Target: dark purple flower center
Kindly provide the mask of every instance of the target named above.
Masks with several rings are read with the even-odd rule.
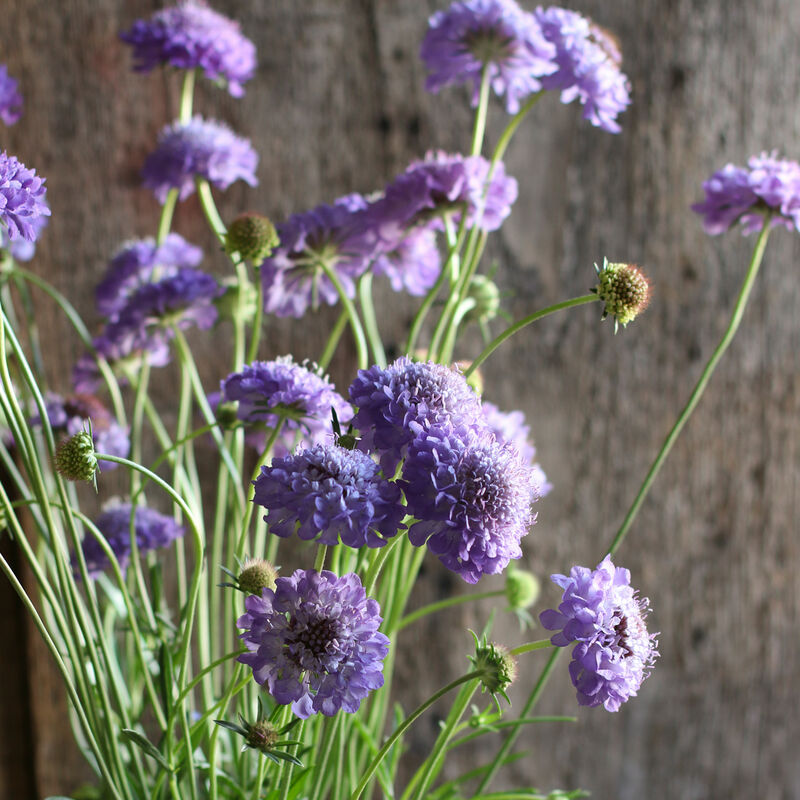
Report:
[[[308,667],[307,660],[309,656],[314,659],[321,660],[328,656],[338,643],[341,630],[338,620],[327,617],[320,617],[316,619],[312,618],[301,624],[295,617],[289,622],[286,640],[289,652],[289,658],[300,667],[304,669]]]

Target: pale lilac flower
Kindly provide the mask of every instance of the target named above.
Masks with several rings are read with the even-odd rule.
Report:
[[[157,199],[163,204],[170,189],[179,190],[179,197],[182,201],[195,191],[195,178],[203,178],[222,190],[227,189],[231,184],[240,179],[254,187],[258,182],[255,173],[259,157],[248,140],[238,136],[224,124],[197,116],[187,123],[176,122],[165,127],[161,132],[156,150],[148,156],[142,169],[143,184],[153,191]]]
[[[8,70],[5,64],[0,64],[0,119],[8,126],[15,124],[20,118],[22,110],[23,99],[21,95],[18,91],[18,82],[8,74]]]
[[[467,582],[476,583],[483,574],[499,574],[511,560],[522,557],[520,542],[535,521],[530,505],[537,496],[532,472],[512,445],[501,445],[486,427],[478,425],[444,423],[433,426],[409,445],[400,482],[408,502],[408,513],[419,520],[409,528],[409,540],[416,546],[426,545],[447,568],[457,573]]]
[[[621,56],[618,46],[607,32],[579,13],[558,7],[540,8],[533,12],[546,39],[556,47],[555,61],[559,69],[541,79],[544,89],[560,91],[563,104],[577,99],[584,106],[583,117],[594,125],[612,133],[617,133],[621,130],[616,118],[630,103],[630,86],[626,75],[620,71]]]
[[[340,710],[354,714],[368,693],[383,686],[383,661],[388,651],[389,639],[377,630],[382,620],[378,603],[367,596],[358,576],[354,572],[338,578],[333,572],[297,570],[291,577],[277,577],[275,589],[263,588],[261,597],[250,595],[245,600],[246,613],[238,619],[237,626],[245,631],[240,637],[249,651],[236,659],[251,668],[255,682],[266,687],[278,704],[292,704],[292,712],[302,719],[317,713],[331,716]]]
[[[35,241],[43,225],[37,221],[42,217],[50,215],[50,210],[45,199],[46,189],[43,179],[37,176],[35,170],[29,169],[14,156],[9,156],[5,151],[0,154],[0,223],[10,243],[22,239],[31,242]]]
[[[119,35],[121,39],[132,46],[136,71],[148,72],[160,64],[167,64],[184,69],[202,69],[208,79],[225,84],[230,94],[239,98],[244,92],[242,85],[254,76],[256,65],[255,45],[241,33],[239,24],[212,10],[201,0],[185,0],[174,6],[157,11],[149,20],[137,20],[129,30]]]
[[[381,252],[375,260],[372,268],[374,273],[388,277],[394,292],[405,291],[414,296],[422,296],[434,285],[441,272],[441,258],[437,244],[435,231],[429,227],[413,228],[390,249]]]
[[[446,85],[465,83],[472,86],[472,104],[477,106],[483,70],[487,69],[493,91],[499,96],[505,96],[507,112],[514,114],[519,110],[521,101],[542,88],[541,77],[555,71],[555,47],[547,41],[533,16],[523,11],[514,0],[465,0],[453,3],[447,10],[435,13],[429,20],[429,28],[421,47],[421,56],[429,73],[426,83],[426,90],[436,92]]]
[[[165,547],[184,534],[184,528],[172,518],[149,508],[140,506],[134,511],[134,533],[138,550],[140,554]],[[106,510],[93,522],[106,539],[117,559],[122,570],[126,570],[131,554],[131,517],[132,507],[130,503],[124,503]],[[110,565],[109,559],[93,535],[87,534],[83,540],[82,547],[89,574],[94,578]],[[75,557],[72,564],[75,568]]]
[[[253,482],[255,487],[253,502],[267,509],[266,520],[271,533],[285,538],[296,534],[302,540],[313,540],[326,545],[337,545],[340,541],[350,547],[381,547],[403,527],[401,522],[405,514],[399,487],[381,477],[379,466],[367,455],[357,450],[346,449],[332,442],[297,451],[285,457],[273,459],[271,465],[262,467],[260,476]]]
[[[690,208],[703,217],[703,228],[711,235],[723,233],[738,222],[742,224],[744,234],[760,231],[763,227],[764,211],[772,214],[771,226],[781,225],[789,229],[800,230],[800,165],[796,161],[779,159],[775,152],[751,157],[746,168],[728,164],[703,183],[705,198],[703,202],[693,204]]]
[[[543,627],[556,633],[550,640],[555,646],[565,647],[574,643],[569,671],[580,705],[589,706],[603,705],[609,711],[617,711],[621,704],[636,694],[643,680],[647,677],[658,654],[656,635],[648,633],[645,621],[648,611],[648,600],[638,596],[630,585],[630,572],[626,569],[614,566],[609,555],[594,570],[577,566],[572,568],[569,577],[557,574],[550,577],[564,592],[558,610],[546,610],[539,616]]]
[[[309,307],[316,309],[321,302],[332,306],[339,301],[339,293],[323,268],[333,271],[340,281],[347,296],[352,298],[355,293],[354,281],[367,270],[376,252],[376,237],[372,229],[367,200],[354,193],[338,199],[331,205],[323,204],[307,212],[295,214],[276,228],[280,243],[270,256],[262,262],[260,271],[264,294],[264,311],[283,317],[302,317]]]
[[[385,475],[391,477],[404,456],[410,443],[433,425],[451,420],[470,423],[480,419],[481,412],[479,400],[460,372],[433,362],[415,362],[406,357],[401,357],[385,368],[377,366],[359,371],[349,390],[351,402],[358,410],[351,423],[360,433],[359,447],[368,452],[377,452]]]

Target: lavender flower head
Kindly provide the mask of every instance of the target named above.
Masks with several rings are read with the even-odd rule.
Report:
[[[354,280],[366,271],[375,253],[376,239],[371,227],[367,201],[362,196],[353,194],[338,199],[331,205],[322,204],[307,212],[292,215],[287,221],[277,227],[280,246],[261,264],[261,276],[264,292],[264,311],[281,316],[303,317],[309,306],[316,309],[320,301],[332,306],[339,301],[339,293],[325,270],[334,271],[349,298],[355,296]]]
[[[42,226],[38,221],[41,217],[49,216],[51,212],[45,200],[46,189],[43,179],[37,176],[35,170],[29,169],[13,156],[9,156],[5,151],[0,154],[0,223],[10,243],[22,239],[31,242],[35,241]]]
[[[130,30],[120,34],[120,38],[134,48],[135,71],[148,72],[160,64],[167,64],[187,70],[200,68],[210,80],[226,83],[229,93],[236,98],[244,94],[242,85],[253,77],[256,66],[255,45],[243,35],[237,23],[212,10],[201,0],[184,0],[176,6],[158,11],[149,20],[137,20]]]
[[[52,393],[46,399],[45,406],[49,423],[54,433],[71,437],[83,430],[86,419],[91,420],[92,436],[96,451],[123,458],[128,456],[130,449],[130,443],[127,429],[119,424],[110,412],[96,396],[88,394],[76,394],[65,397]],[[99,465],[101,470],[111,470],[118,466],[115,462],[101,461]],[[40,418],[36,416],[31,420],[32,424],[41,424]]]
[[[338,419],[345,424],[353,415],[352,408],[327,379],[308,367],[295,363],[289,355],[272,361],[256,362],[246,366],[239,372],[231,374],[220,383],[223,402],[238,402],[237,417],[248,424],[274,428],[282,416],[285,420],[283,430],[294,435],[301,433],[305,441],[313,444],[331,440],[331,408],[335,409]],[[278,456],[286,455],[291,449],[277,441],[273,452]]]
[[[184,528],[172,518],[147,507],[137,507],[134,514],[134,531],[138,550],[141,554],[164,547],[184,534]],[[95,525],[106,539],[117,559],[122,570],[126,570],[131,554],[131,519],[132,507],[130,503],[124,503],[105,510],[95,521]],[[89,574],[94,578],[110,565],[110,561],[100,545],[92,535],[88,533],[83,540],[82,547]]]
[[[277,577],[275,589],[263,588],[261,597],[250,595],[245,600],[246,613],[238,619],[237,626],[245,631],[240,637],[249,651],[236,659],[251,668],[256,682],[267,687],[278,704],[292,704],[292,712],[302,719],[317,713],[331,716],[341,709],[353,714],[368,693],[383,686],[383,661],[388,651],[389,639],[377,630],[382,620],[377,602],[367,596],[358,576],[354,572],[338,578],[333,572],[296,570],[292,577]]]
[[[105,276],[96,289],[97,310],[106,317],[114,317],[123,309],[134,292],[145,284],[159,281],[164,278],[174,276],[180,269],[197,267],[203,256],[201,249],[189,243],[176,233],[169,233],[160,245],[152,238],[132,240],[124,244],[115,254],[109,264]]]
[[[771,226],[782,225],[789,229],[800,230],[800,165],[795,161],[778,159],[775,151],[750,158],[746,168],[728,164],[703,183],[705,201],[691,205],[691,209],[702,216],[705,231],[712,235],[723,233],[738,222],[742,224],[744,234],[760,231],[763,227],[764,213],[768,211],[772,214]]]
[[[7,249],[12,257],[19,262],[26,262],[32,259],[36,250],[36,243],[42,231],[48,225],[49,217],[42,215],[32,219],[31,224],[34,230],[34,237],[35,241],[29,241],[23,238],[18,238],[12,241],[9,237],[6,229],[0,224],[0,249]],[[46,199],[42,201],[47,205]]]
[[[555,71],[555,47],[546,40],[533,16],[523,11],[514,0],[466,0],[452,3],[449,9],[435,13],[429,20],[429,28],[421,47],[421,57],[429,72],[425,89],[435,93],[448,84],[472,84],[472,106],[478,105],[483,69],[487,69],[492,88],[499,97],[505,95],[507,112],[514,114],[520,109],[520,101],[542,88],[540,78]]]
[[[376,258],[372,270],[377,275],[383,275],[388,278],[394,291],[405,291],[414,296],[422,296],[434,285],[441,271],[441,260],[436,241],[435,231],[426,227],[414,228],[390,249],[383,252]]]
[[[404,465],[401,483],[408,503],[408,513],[420,520],[409,528],[409,539],[414,546],[426,544],[447,568],[457,573],[468,583],[476,583],[482,575],[499,573],[514,559],[522,557],[520,541],[535,521],[530,502],[537,497],[533,474],[513,445],[501,445],[487,429],[478,425],[444,424],[435,426],[410,444]]]
[[[431,362],[415,362],[406,357],[401,357],[384,369],[375,365],[367,370],[360,370],[349,389],[350,400],[359,409],[351,422],[361,435],[359,446],[366,451],[376,451],[380,456],[381,465],[386,476],[393,476],[410,443],[423,434],[433,425],[453,419],[469,423],[479,420],[481,414],[480,401],[459,371]]]
[[[367,455],[357,450],[346,449],[334,443],[316,445],[282,458],[275,458],[270,466],[262,467],[260,476],[253,482],[255,487],[253,502],[267,509],[268,513],[264,518],[269,524],[269,532],[285,538],[297,534],[302,540],[313,540],[326,545],[335,545],[341,542],[350,547],[381,547],[403,527],[401,522],[405,514],[399,486],[380,477],[380,467]]]
[[[247,139],[236,136],[230,128],[220,122],[204,120],[201,116],[196,116],[187,123],[176,122],[165,127],[161,132],[156,150],[148,156],[142,169],[143,184],[153,191],[157,199],[163,204],[170,189],[179,189],[179,197],[182,201],[195,191],[194,179],[199,177],[224,190],[240,178],[253,187],[258,183],[255,173],[259,157]]]
[[[621,129],[615,118],[630,105],[630,88],[628,78],[620,71],[621,56],[618,46],[609,34],[586,18],[576,12],[557,7],[543,9],[539,6],[534,13],[546,39],[555,46],[557,70],[541,79],[545,90],[560,90],[562,102],[566,104],[576,99],[584,106],[583,117],[594,125],[612,133],[618,133]]]
[[[21,115],[23,100],[22,96],[18,91],[18,82],[8,74],[8,70],[5,64],[0,64],[0,119],[5,124],[9,126],[15,124],[19,119]]]
[[[462,209],[466,209],[468,226],[476,225],[486,232],[498,229],[509,214],[518,194],[517,180],[507,175],[502,161],[497,163],[489,180],[489,162],[481,156],[465,156],[438,151],[427,154],[425,160],[413,163],[386,188],[384,203],[396,222],[409,226],[449,213],[455,213],[459,216]]]
[[[630,585],[630,572],[626,569],[614,566],[609,555],[594,570],[577,566],[572,568],[569,577],[557,574],[550,577],[564,591],[558,610],[546,610],[539,617],[544,628],[558,632],[550,639],[554,645],[564,647],[574,644],[570,666],[570,676],[576,688],[579,705],[594,706],[603,705],[609,711],[617,711],[621,704],[636,694],[658,655],[656,635],[648,633],[645,622],[649,604],[647,599],[639,597]]]
[[[525,464],[533,471],[533,481],[536,487],[536,496],[541,499],[551,491],[552,487],[539,463],[535,461],[536,449],[530,438],[530,428],[522,411],[503,412],[495,405],[484,400],[482,404],[482,410],[485,423],[501,444],[511,444],[517,449]]]

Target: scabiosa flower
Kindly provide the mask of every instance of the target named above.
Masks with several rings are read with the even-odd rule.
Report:
[[[15,240],[10,240],[7,230],[0,225],[0,249],[7,249],[11,255],[16,261],[23,262],[29,261],[33,258],[36,248],[36,241],[44,228],[48,225],[49,217],[43,215],[31,219],[31,225],[34,231],[34,241],[29,241],[23,238],[19,238]],[[43,204],[47,205],[46,199]]]
[[[515,447],[525,463],[533,471],[533,481],[536,487],[536,497],[543,497],[551,491],[552,487],[539,463],[535,461],[536,449],[530,439],[530,426],[526,424],[525,416],[522,411],[503,412],[495,405],[484,400],[481,405],[484,420],[490,430],[501,444],[509,443]]]
[[[490,163],[481,156],[465,156],[438,151],[428,153],[424,161],[415,161],[387,187],[382,205],[387,209],[385,216],[394,218],[396,224],[403,224],[408,227],[432,219],[434,225],[441,226],[441,221],[435,218],[451,212],[458,218],[462,210],[466,209],[468,226],[476,225],[486,232],[498,229],[509,214],[518,194],[518,185],[513,177],[507,176],[502,162],[497,162],[489,180]]]
[[[86,420],[90,420],[93,441],[97,452],[120,457],[127,457],[130,450],[130,443],[127,429],[119,424],[110,412],[96,396],[89,394],[76,394],[65,397],[53,393],[46,397],[45,408],[50,426],[57,435],[73,436],[83,430]],[[101,460],[100,467],[103,471],[116,468],[118,464]],[[36,425],[41,424],[41,419],[35,415],[30,422]]]
[[[13,242],[19,239],[23,239],[29,242],[34,242],[42,226],[36,222],[41,217],[50,215],[50,210],[45,200],[46,189],[43,179],[37,176],[35,170],[29,169],[14,156],[9,156],[5,151],[0,154],[0,222],[9,241]]]
[[[381,547],[403,527],[401,521],[405,514],[399,486],[380,477],[380,467],[367,455],[357,450],[346,449],[334,443],[316,445],[282,458],[275,458],[270,466],[262,467],[260,476],[253,482],[255,487],[253,502],[267,509],[268,513],[264,518],[269,524],[270,533],[286,538],[296,533],[302,540],[315,540],[324,545],[335,545],[341,542],[350,547]]]
[[[133,520],[133,527],[138,549],[141,554],[157,549],[165,547],[184,534],[184,528],[172,518],[149,508],[140,506],[135,509]],[[120,568],[124,571],[129,563],[131,551],[131,519],[132,507],[130,503],[123,503],[103,511],[94,522],[107,541],[119,562]],[[82,548],[88,571],[93,578],[98,575],[111,563],[100,545],[92,535],[88,533],[83,540]]]
[[[466,0],[453,3],[449,9],[435,13],[429,20],[429,28],[421,47],[421,57],[429,72],[425,89],[435,93],[448,84],[472,84],[472,104],[477,106],[483,70],[487,67],[492,89],[499,96],[505,95],[507,112],[514,114],[519,110],[521,100],[541,89],[540,77],[555,72],[555,47],[545,39],[535,19],[520,8],[514,0]]]
[[[610,315],[614,317],[616,334],[619,325],[625,327],[647,308],[650,298],[650,287],[648,279],[642,270],[637,265],[622,263],[611,263],[605,258],[602,269],[595,265],[599,281],[597,286],[591,289],[604,304],[603,319]]]
[[[739,221],[742,225],[744,234],[760,231],[763,227],[764,211],[772,212],[771,226],[782,225],[790,229],[800,230],[800,164],[792,160],[782,160],[774,153],[750,157],[747,168],[728,164],[703,183],[705,198],[703,202],[693,204],[690,208],[703,217],[703,227],[711,236],[723,233]]]
[[[97,310],[106,317],[113,317],[122,310],[134,292],[145,284],[159,281],[164,278],[173,276],[182,268],[193,268],[198,266],[204,254],[201,249],[189,243],[177,233],[169,233],[160,245],[152,238],[132,240],[123,244],[110,261],[105,276],[96,289]]]
[[[467,582],[476,583],[482,575],[499,573],[514,559],[521,557],[520,542],[535,520],[530,503],[537,497],[533,474],[513,445],[501,445],[487,428],[476,425],[446,423],[433,426],[409,445],[400,483],[407,499],[408,513],[420,520],[409,528],[409,539],[415,547],[426,544],[447,568],[457,573]]]
[[[423,227],[413,229],[391,249],[381,253],[375,260],[372,268],[374,273],[388,278],[394,291],[406,291],[413,296],[422,296],[434,285],[441,271],[441,260],[434,229]]]
[[[8,126],[15,124],[19,119],[21,115],[23,99],[17,89],[18,85],[17,80],[11,77],[5,64],[0,64],[0,119]]]
[[[349,389],[350,400],[359,409],[351,422],[361,435],[359,445],[364,451],[378,451],[385,476],[392,477],[409,444],[433,425],[453,418],[459,421],[472,422],[480,418],[480,401],[459,371],[431,362],[415,362],[407,357],[401,357],[384,369],[376,365],[366,370],[360,370]]]
[[[353,194],[338,199],[331,205],[322,204],[310,211],[293,215],[276,229],[280,245],[261,265],[261,277],[264,290],[264,311],[283,317],[302,317],[310,305],[315,310],[321,301],[332,306],[339,300],[339,294],[323,268],[334,271],[348,297],[353,297],[355,291],[353,281],[367,270],[375,253],[376,241],[370,222],[367,202],[362,196]]]
[[[185,0],[176,6],[158,11],[148,20],[137,20],[130,30],[120,34],[120,39],[134,47],[135,71],[148,72],[161,63],[189,70],[200,68],[209,79],[226,84],[230,95],[240,97],[244,92],[242,85],[253,77],[256,66],[255,45],[240,32],[239,24],[212,10],[201,0]]]
[[[576,689],[579,704],[587,706],[603,705],[609,711],[617,711],[621,704],[636,694],[658,655],[656,635],[648,633],[645,622],[649,603],[647,599],[639,597],[630,585],[629,570],[614,566],[609,555],[594,570],[577,566],[572,568],[569,577],[557,574],[550,577],[564,592],[558,610],[546,610],[539,617],[545,629],[558,632],[550,639],[555,646],[566,647],[575,642],[569,674]]]
[[[561,90],[561,101],[566,104],[578,99],[584,107],[583,117],[594,125],[612,133],[621,131],[615,118],[630,105],[629,80],[620,70],[621,56],[618,46],[607,32],[576,12],[556,7],[543,9],[539,6],[534,13],[546,39],[557,47],[555,59],[558,70],[542,78],[542,85],[546,90]]]
[[[204,120],[201,116],[196,116],[187,123],[176,122],[165,127],[161,132],[156,150],[148,156],[142,169],[143,184],[154,192],[157,199],[163,204],[170,189],[179,189],[179,197],[182,201],[195,191],[195,177],[203,178],[224,191],[239,178],[254,187],[258,182],[255,173],[259,157],[247,139],[236,136],[230,128],[220,122]]]
[[[369,692],[383,685],[383,661],[388,651],[389,639],[377,630],[382,620],[377,602],[367,596],[358,576],[354,572],[338,578],[333,572],[297,570],[291,577],[278,577],[275,590],[263,589],[261,597],[249,596],[245,601],[246,612],[237,622],[237,626],[245,631],[240,637],[250,652],[240,655],[237,660],[251,668],[256,682],[267,687],[278,704],[292,704],[292,712],[302,719],[316,713],[331,716],[341,709],[353,714]]]
[[[237,417],[249,425],[274,428],[281,416],[285,418],[283,431],[291,434],[282,442],[277,442],[273,452],[277,456],[285,455],[293,449],[290,443],[299,432],[305,442],[314,443],[330,440],[331,408],[335,409],[338,419],[345,423],[353,417],[353,410],[329,381],[311,368],[295,363],[289,355],[272,361],[253,363],[244,367],[242,371],[231,374],[221,382],[221,394],[223,402],[238,402]]]

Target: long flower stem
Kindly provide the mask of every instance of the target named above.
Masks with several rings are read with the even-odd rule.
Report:
[[[387,740],[367,767],[361,780],[349,800],[357,800],[364,791],[378,767],[394,745],[411,725],[431,706],[440,698],[455,688],[470,681],[477,681],[482,673],[478,671],[473,671],[455,680],[435,693],[423,703],[402,722]]]
[[[470,154],[473,156],[480,154],[482,149],[488,114],[488,107],[491,84],[489,68],[488,63],[483,66],[481,78],[479,101],[475,116]]]
[[[465,377],[469,377],[498,347],[515,334],[527,326],[536,321],[558,311],[599,300],[596,294],[589,294],[558,303],[533,313],[510,326],[485,347],[480,354],[464,372]]]
[[[358,295],[364,321],[365,332],[376,364],[382,368],[386,366],[386,358],[380,334],[372,296],[372,284],[373,276],[371,272],[367,272],[360,279],[358,285]]]
[[[473,594],[467,594],[459,595],[429,604],[418,609],[402,618],[397,627],[396,631],[401,630],[416,621],[428,615],[457,605],[505,595],[505,590],[496,590]]]
[[[758,238],[728,325],[721,339],[703,370],[688,401],[664,441],[614,539],[608,549],[608,553],[613,555],[622,543],[646,497],[649,490],[674,444],[699,401],[717,365],[733,339],[741,320],[762,261],[770,231],[770,216],[765,216],[763,228]]]
[[[350,298],[335,269],[326,264],[321,262],[320,266],[326,277],[330,280],[337,292],[347,314],[354,337],[357,355],[357,361],[359,369],[366,369],[369,362],[367,343],[364,329],[355,306]]]

